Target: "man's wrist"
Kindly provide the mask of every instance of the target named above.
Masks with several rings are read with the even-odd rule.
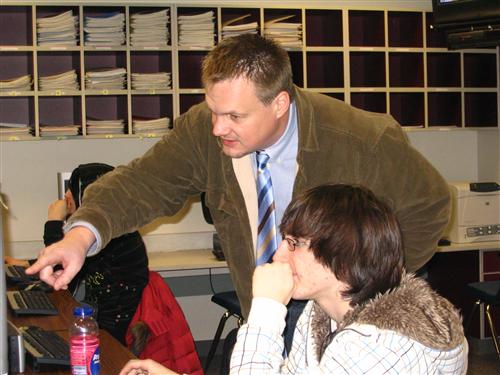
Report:
[[[102,246],[102,242],[99,233],[95,227],[91,224],[87,222],[81,221],[74,222],[68,222],[64,228],[64,232],[67,233],[73,229],[80,227],[88,230],[92,235],[93,240],[87,248],[87,256],[91,256],[97,254],[101,250]]]

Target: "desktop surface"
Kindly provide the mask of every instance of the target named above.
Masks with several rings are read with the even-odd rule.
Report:
[[[61,290],[49,293],[50,298],[59,311],[59,315],[49,316],[34,315],[26,316],[15,316],[9,307],[7,313],[8,320],[12,322],[16,327],[31,326],[36,326],[48,330],[53,331],[69,342],[69,327],[73,318],[72,312],[74,307],[78,305],[69,292]],[[116,375],[129,360],[136,358],[131,352],[110,334],[104,330],[100,330],[100,346],[101,354],[100,358],[101,364],[101,375]],[[22,374],[38,374],[43,375],[47,374],[54,375],[64,374],[66,375],[71,373],[70,366],[65,366],[47,365],[42,367],[41,372],[35,372],[33,368],[29,365],[29,361],[27,361],[26,371]]]

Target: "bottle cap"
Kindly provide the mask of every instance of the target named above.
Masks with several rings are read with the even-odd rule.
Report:
[[[93,314],[93,308],[89,306],[78,306],[73,309],[73,315],[79,317],[83,317],[92,316]]]

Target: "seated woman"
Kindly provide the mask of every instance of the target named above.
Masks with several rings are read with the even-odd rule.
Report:
[[[459,312],[445,299],[433,291],[425,281],[404,272],[401,231],[392,210],[365,188],[346,185],[322,185],[306,192],[293,200],[285,212],[280,228],[284,238],[271,263],[256,268],[253,278],[253,301],[247,323],[240,328],[231,360],[231,374],[320,374],[426,374],[433,373],[466,374],[468,346],[464,335]],[[310,300],[298,321],[290,354],[283,360],[284,344],[282,334],[285,327],[286,305],[291,298]],[[132,361],[122,370],[121,374],[135,374],[136,370],[170,374],[151,362]]]
[[[69,290],[79,301],[91,304],[96,310],[99,327],[105,329],[125,345],[125,333],[141,299],[142,292],[148,281],[148,260],[145,245],[140,235],[137,231],[111,240],[107,246],[94,256],[86,258],[84,265],[70,284]],[[45,224],[44,237],[44,242],[46,246],[58,241],[63,238],[63,226],[66,220],[80,205],[85,189],[100,176],[112,170],[111,166],[99,163],[80,164],[72,173],[69,182],[69,187],[65,194],[65,199],[53,202],[48,209],[48,220]],[[6,262],[24,265],[28,265],[36,260],[28,261],[22,261],[6,257]]]

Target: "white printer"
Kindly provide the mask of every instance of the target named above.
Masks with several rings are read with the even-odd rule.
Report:
[[[452,212],[449,225],[444,237],[452,242],[461,243],[467,243],[487,241],[500,241],[500,185],[495,182],[479,182],[475,183],[465,182],[453,182],[449,184],[452,197]]]

